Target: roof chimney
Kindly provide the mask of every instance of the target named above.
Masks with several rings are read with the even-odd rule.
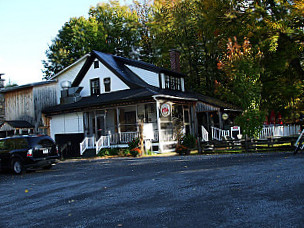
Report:
[[[0,73],[0,89],[3,88],[4,88],[4,83],[5,79],[2,79],[2,76],[6,74],[3,73]]]
[[[176,72],[180,72],[180,51],[179,51],[176,49],[171,49],[170,52],[170,58],[171,66],[171,70]]]

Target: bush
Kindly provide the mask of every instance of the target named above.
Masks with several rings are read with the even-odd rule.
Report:
[[[138,148],[139,146],[139,142],[140,142],[139,138],[134,138],[132,141],[128,142],[129,150],[131,150],[135,148]]]
[[[130,150],[131,155],[134,157],[136,157],[140,155],[141,154],[141,150],[138,148],[134,148]]]
[[[105,148],[103,149],[102,149],[99,151],[97,155],[100,156],[106,156],[110,155],[110,154],[109,150],[111,149]]]
[[[196,146],[196,139],[193,135],[189,134],[185,136],[184,136],[182,140],[182,145],[190,149],[195,148]]]
[[[117,148],[104,148],[100,150],[97,155],[100,156],[109,156],[118,155],[119,153],[119,149]]]
[[[118,156],[122,157],[127,156],[130,154],[130,150],[128,149],[119,149],[118,154]]]
[[[176,148],[176,153],[181,154],[179,155],[185,154],[186,155],[190,154],[190,151],[186,146],[182,145],[178,145]]]

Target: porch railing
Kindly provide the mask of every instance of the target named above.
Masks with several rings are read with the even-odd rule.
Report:
[[[204,126],[201,126],[202,134],[202,141],[208,141],[209,139],[209,134],[207,130],[206,130]]]
[[[127,143],[138,137],[139,137],[139,133],[137,132],[121,132],[120,135],[120,143]]]
[[[263,126],[263,127],[259,135],[258,134],[258,138],[263,139],[267,138],[268,137],[276,137],[289,136],[299,134],[301,130],[299,125],[283,125],[279,126]]]
[[[109,148],[110,146],[110,136],[101,136],[96,143],[96,154],[98,153],[100,149],[105,148]]]
[[[219,140],[217,141],[222,141],[223,138],[229,136],[230,136],[230,130],[225,130],[215,127],[211,127],[211,131],[212,139]]]
[[[85,137],[83,141],[80,144],[80,155],[84,155],[82,154],[86,151],[84,150],[90,149],[94,149],[95,147],[95,137],[93,136],[91,137]]]

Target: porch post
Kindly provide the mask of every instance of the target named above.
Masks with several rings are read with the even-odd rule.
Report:
[[[161,128],[160,119],[160,115],[159,108],[160,110],[159,101],[155,99],[156,101],[156,110],[157,118],[158,134],[158,139],[159,147],[159,151],[161,154],[163,150],[163,146],[161,140]]]
[[[193,131],[192,134],[193,132],[196,137],[200,136],[199,135],[199,132],[198,132],[200,128],[199,129],[197,118],[196,105],[194,104],[191,106],[192,110],[192,115],[191,113],[192,118],[191,122]]]
[[[116,107],[116,113],[117,123],[118,137],[118,143],[120,143],[120,135],[121,131],[120,128],[120,124],[119,119],[120,111],[118,107]]]
[[[223,123],[222,119],[221,112],[222,111],[218,110],[219,122],[219,128],[222,129],[223,129]]]

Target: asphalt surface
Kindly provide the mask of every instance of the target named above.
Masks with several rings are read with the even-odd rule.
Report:
[[[17,176],[6,173],[0,173],[0,227],[154,227],[304,227],[304,154],[294,156],[290,153],[270,153],[264,154],[177,156],[170,157],[134,158],[124,158],[89,160],[67,161],[61,162],[48,171],[40,170]]]

